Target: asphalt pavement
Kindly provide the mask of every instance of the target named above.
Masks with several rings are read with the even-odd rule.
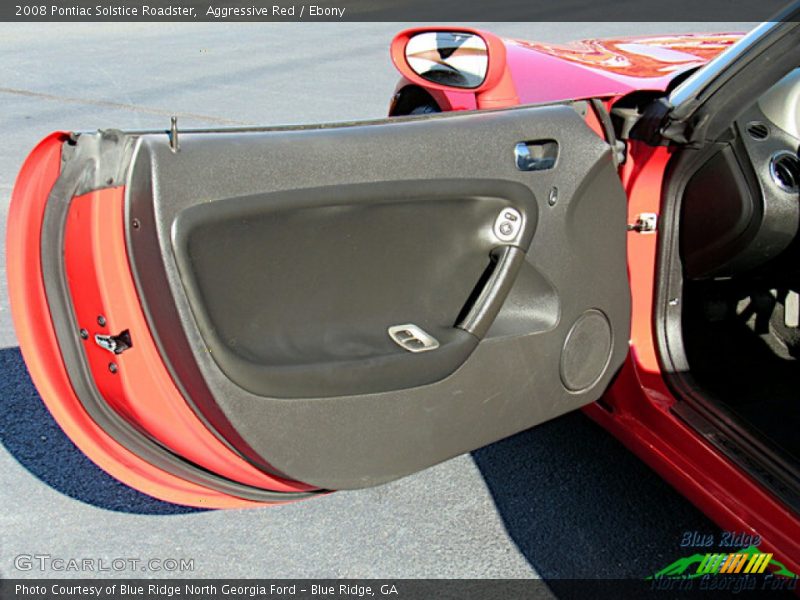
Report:
[[[17,557],[37,554],[60,558],[87,558],[108,562],[115,558],[193,559],[193,571],[106,572],[102,576],[203,577],[505,578],[644,577],[680,556],[679,541],[683,531],[717,531],[708,520],[608,434],[578,412],[399,481],[373,489],[336,494],[292,505],[241,511],[199,511],[158,502],[111,479],[80,454],[58,429],[41,403],[21,359],[9,312],[3,246],[0,250],[0,522],[0,577],[82,576],[88,574],[26,567]],[[306,123],[384,117],[397,76],[388,58],[388,43],[403,23],[285,24],[63,24],[24,25],[0,24],[0,224],[2,240],[13,181],[26,153],[50,131],[110,128],[167,128],[170,115],[178,115],[181,126]],[[494,23],[481,26],[499,34],[551,42],[624,34],[741,30],[747,26],[715,23]]]

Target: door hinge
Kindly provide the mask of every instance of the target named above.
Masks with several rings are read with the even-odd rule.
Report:
[[[611,146],[612,154],[612,159],[616,168],[624,164],[627,156],[627,146],[625,142],[618,138],[611,116],[600,99],[594,98],[590,102],[602,127],[607,143]]]
[[[96,344],[102,348],[116,355],[120,354],[132,347],[131,335],[127,329],[116,336],[97,334],[94,337]]]
[[[673,123],[668,119],[673,108],[667,98],[658,98],[647,105],[642,112],[636,111],[632,114],[628,113],[625,125],[627,129],[627,137],[632,140],[639,140],[652,147],[666,146],[672,143],[685,143],[685,124],[677,122]]]
[[[636,221],[632,224],[627,224],[627,230],[639,233],[653,233],[657,231],[658,214],[654,213],[642,213],[636,216]]]

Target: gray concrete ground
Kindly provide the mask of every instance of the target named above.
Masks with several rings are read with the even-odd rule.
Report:
[[[111,480],[76,451],[44,411],[19,355],[8,308],[4,247],[0,247],[0,552],[1,577],[80,576],[76,573],[18,569],[14,558],[24,553],[66,558],[194,559],[193,573],[123,571],[121,576],[272,577],[642,577],[677,558],[680,532],[691,529],[714,530],[711,524],[613,439],[578,413],[378,489],[338,494],[300,504],[248,511],[191,511],[157,502]],[[0,234],[5,238],[6,213],[14,178],[25,155],[42,136],[55,129],[139,128],[166,127],[171,114],[179,114],[181,126],[300,123],[382,117],[397,78],[386,51],[392,35],[404,26],[397,23],[349,24],[96,24],[0,25],[0,121],[4,137],[0,150]],[[607,35],[743,29],[735,24],[494,23],[484,27],[504,35],[555,42]]]

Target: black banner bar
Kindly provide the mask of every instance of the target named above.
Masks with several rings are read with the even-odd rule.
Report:
[[[375,598],[390,600],[510,600],[519,598],[534,600],[556,598],[563,600],[590,598],[594,600],[621,599],[632,600],[654,598],[658,599],[723,597],[793,598],[797,588],[797,580],[770,576],[732,576],[710,575],[694,579],[666,578],[651,580],[578,579],[574,580],[459,580],[445,579],[423,580],[222,580],[200,579],[194,580],[76,579],[0,580],[0,597],[4,600],[330,600],[355,600]]]
[[[150,21],[214,22],[237,21],[289,22],[352,21],[375,22],[411,21],[429,23],[477,21],[577,22],[652,21],[758,22],[772,19],[790,4],[785,0],[601,0],[318,0],[311,2],[288,0],[13,0],[0,3],[0,21],[51,22],[127,22]],[[798,19],[785,13],[783,19]]]

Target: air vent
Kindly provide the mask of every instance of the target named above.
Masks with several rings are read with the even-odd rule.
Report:
[[[746,130],[750,137],[756,140],[762,140],[766,139],[769,135],[769,129],[765,123],[757,121],[754,121],[747,124]]]
[[[773,156],[770,162],[770,173],[773,180],[780,188],[789,193],[797,193],[800,189],[800,161],[797,155],[786,151],[777,153]]]

